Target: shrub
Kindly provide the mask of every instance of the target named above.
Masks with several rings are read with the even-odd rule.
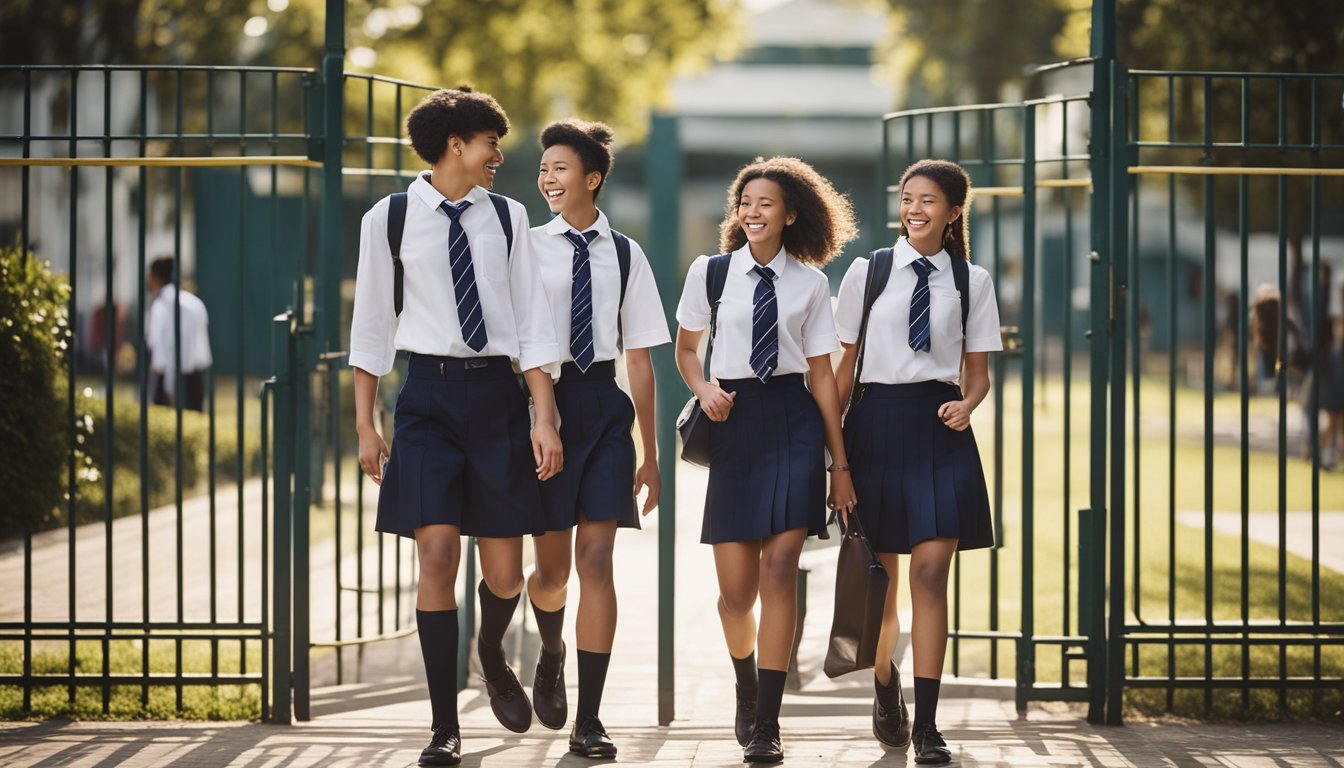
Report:
[[[50,526],[67,478],[67,434],[63,390],[66,384],[64,365],[72,337],[68,319],[69,284],[64,277],[51,273],[50,265],[14,247],[0,250],[0,404],[0,489],[0,530],[10,534],[26,529],[35,530]]]

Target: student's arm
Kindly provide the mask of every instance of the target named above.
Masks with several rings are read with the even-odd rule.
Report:
[[[661,487],[656,438],[656,418],[655,379],[648,347],[625,350],[626,367],[641,438],[643,460],[636,473],[633,491],[636,498],[642,488],[648,488],[648,494],[642,508],[642,515],[648,515],[658,504]]]
[[[968,352],[963,354],[963,362],[960,380],[963,392],[963,399],[950,401],[939,407],[938,415],[946,426],[958,431],[963,431],[969,426],[971,414],[987,395],[990,389],[990,380],[988,370],[988,352]]]
[[[701,408],[712,421],[721,422],[726,421],[734,401],[736,393],[725,393],[717,383],[705,381],[702,367],[698,353],[698,347],[703,331],[690,331],[679,325],[676,342],[676,361],[679,372],[687,385],[699,400]]]
[[[818,355],[808,359],[809,365],[809,382],[812,394],[821,412],[827,449],[831,457],[831,467],[846,467],[839,471],[828,471],[830,478],[830,491],[827,505],[838,512],[844,522],[848,525],[848,514],[857,502],[842,435],[840,401],[829,355]]]
[[[855,367],[857,356],[857,345],[853,343],[847,343],[841,342],[843,351],[835,371],[835,378],[838,398],[842,414],[850,401],[852,388],[854,384]]]
[[[382,485],[382,460],[389,455],[387,444],[379,433],[373,416],[379,377],[357,367],[353,369],[355,377],[354,384],[356,427],[359,444],[359,462],[361,467],[377,485]]]
[[[556,408],[551,375],[540,366],[522,371],[534,405],[535,421],[531,434],[531,438],[538,479],[544,481],[555,475],[563,469],[563,451],[556,425]]]

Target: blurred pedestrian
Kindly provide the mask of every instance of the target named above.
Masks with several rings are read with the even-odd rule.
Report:
[[[151,399],[155,404],[169,406],[180,404],[183,409],[203,411],[205,398],[205,373],[213,364],[208,329],[208,311],[199,298],[176,284],[175,259],[169,255],[153,260],[148,270],[147,286],[153,297],[146,322],[146,346],[148,350],[151,375]]]

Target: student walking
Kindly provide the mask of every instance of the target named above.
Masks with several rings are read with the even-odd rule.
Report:
[[[547,728],[562,729],[569,715],[564,680],[565,645],[561,637],[571,562],[576,561],[580,587],[577,622],[578,700],[569,749],[590,758],[613,758],[617,751],[598,716],[613,644],[617,615],[612,556],[618,527],[640,527],[635,498],[644,487],[648,492],[641,511],[646,515],[657,505],[660,488],[655,427],[655,387],[649,347],[671,342],[652,271],[639,244],[613,229],[596,202],[612,166],[611,129],[600,123],[567,120],[548,125],[539,136],[543,150],[537,188],[555,215],[549,223],[530,230],[533,252],[545,287],[563,365],[554,391],[567,466],[540,486],[548,534],[534,539],[536,566],[527,587],[542,643],[531,697],[538,720]],[[614,364],[622,343],[633,402],[617,385]],[[637,466],[631,427],[639,419],[643,461]]]
[[[498,142],[509,130],[508,118],[493,97],[465,89],[437,91],[425,97],[407,116],[406,129],[415,152],[433,168],[413,181],[406,192],[380,200],[363,217],[350,346],[361,468],[380,485],[376,530],[415,538],[420,567],[417,620],[433,714],[432,739],[419,758],[422,765],[457,765],[461,747],[456,701],[458,630],[455,584],[463,535],[477,537],[482,568],[478,654],[493,713],[507,729],[520,733],[531,727],[531,706],[500,646],[522,589],[522,536],[544,531],[538,483],[563,469],[563,455],[553,416],[552,372],[560,355],[529,237],[527,213],[520,203],[488,192],[503,158]],[[379,377],[390,371],[397,351],[409,352],[408,377],[397,399],[392,452],[374,427],[373,408]],[[528,397],[517,382],[510,358],[517,359],[537,413],[529,434]]]
[[[745,166],[730,187],[721,234],[722,255],[698,258],[689,270],[678,309],[677,363],[681,374],[710,420],[711,464],[701,540],[713,546],[720,593],[718,609],[737,680],[735,731],[746,761],[771,763],[783,760],[778,718],[796,623],[796,583],[799,554],[807,535],[825,535],[826,469],[831,473],[830,504],[848,511],[855,502],[841,431],[839,399],[829,356],[838,349],[827,279],[820,271],[856,233],[851,205],[819,173],[799,159],[773,158]],[[707,326],[712,336],[711,369],[718,379],[707,382],[696,349]],[[759,594],[761,605],[759,632],[753,609]],[[829,450],[833,464],[826,468],[823,449]],[[811,392],[803,380],[809,373]]]
[[[936,726],[936,710],[947,639],[947,577],[954,552],[993,546],[993,532],[985,478],[970,423],[971,414],[989,392],[988,353],[1002,349],[994,288],[986,270],[969,262],[970,179],[960,165],[925,159],[907,168],[900,181],[900,221],[905,233],[894,246],[854,261],[843,280],[836,309],[836,323],[844,351],[837,374],[839,396],[848,400],[852,386],[860,387],[845,420],[845,441],[861,506],[856,513],[891,578],[877,650],[873,734],[884,745],[901,748],[913,741],[896,664],[891,661],[900,631],[897,609],[899,554],[909,555],[915,706],[913,742],[916,763],[947,763],[952,755]],[[876,297],[864,324],[865,294]],[[862,367],[855,385],[856,361]]]

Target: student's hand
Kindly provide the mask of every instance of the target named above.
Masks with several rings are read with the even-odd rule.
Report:
[[[646,461],[637,469],[633,491],[636,498],[642,488],[648,488],[648,495],[643,505],[641,514],[647,516],[658,504],[661,487],[661,481],[659,469],[656,461]]]
[[[555,475],[563,469],[563,453],[562,444],[557,431],[551,424],[539,423],[532,429],[531,438],[538,479],[544,481]]]
[[[964,431],[970,424],[971,411],[962,400],[952,400],[941,405],[938,410],[938,416],[945,426],[957,431]]]
[[[835,510],[844,524],[848,529],[848,514],[856,506],[857,500],[850,471],[840,471],[838,472],[830,472],[830,491],[827,502],[830,509]]]
[[[382,479],[382,465],[385,458],[389,456],[389,450],[383,438],[372,428],[358,432],[359,446],[359,461],[361,468],[377,485],[381,485]]]
[[[736,393],[729,393],[722,390],[716,382],[706,382],[697,393],[701,408],[712,421],[719,422],[725,421],[728,417],[735,399]]]

